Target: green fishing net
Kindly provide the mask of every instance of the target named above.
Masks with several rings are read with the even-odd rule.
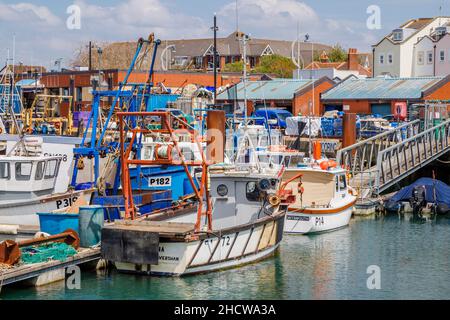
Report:
[[[24,264],[29,264],[45,262],[51,260],[65,261],[69,257],[74,255],[78,252],[73,247],[64,243],[53,243],[37,246],[25,247],[21,249],[21,262]]]

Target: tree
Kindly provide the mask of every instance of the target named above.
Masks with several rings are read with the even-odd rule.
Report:
[[[328,54],[328,56],[330,60],[330,62],[343,62],[347,61],[348,55],[347,57],[347,53],[339,43],[335,44]]]
[[[236,62],[225,64],[224,68],[223,69],[224,72],[242,72],[243,70],[243,62],[241,61],[236,61]]]
[[[292,60],[289,58],[280,55],[274,54],[272,55],[268,55],[261,57],[260,65],[254,68],[253,72],[257,73],[261,73],[274,74],[282,78],[292,78],[293,72],[296,68],[296,67]]]

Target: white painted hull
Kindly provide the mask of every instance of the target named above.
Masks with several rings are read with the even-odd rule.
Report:
[[[344,227],[348,225],[352,215],[353,206],[336,213],[326,213],[322,214],[312,213],[304,213],[288,212],[286,215],[286,219],[284,229],[284,233],[295,234],[305,234],[325,232]]]
[[[17,201],[0,201],[0,224],[24,225],[39,226],[39,216],[35,213],[46,213],[63,208],[68,207],[81,197],[83,197],[86,203],[90,203],[90,201],[93,190],[85,190],[81,191],[77,191],[48,195],[36,198]]]
[[[277,249],[282,238],[282,233],[284,221],[284,215],[280,215],[276,220],[271,220],[265,223],[236,231],[224,232],[220,238],[212,235],[208,238],[187,242],[167,242],[161,241],[159,245],[159,260],[157,265],[139,265],[128,263],[114,262],[119,271],[153,275],[178,276],[199,273],[208,272],[235,267],[263,259],[271,255]]]

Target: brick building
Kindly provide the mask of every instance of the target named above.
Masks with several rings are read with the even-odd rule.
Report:
[[[101,90],[112,90],[117,89],[120,83],[123,82],[127,72],[126,70],[111,69],[102,71],[99,77],[99,71],[71,71],[43,73],[39,83],[44,87],[45,94],[74,96],[74,111],[82,111],[89,110],[92,99],[92,92],[94,83],[100,78]],[[213,73],[188,72],[174,71],[162,72],[158,71],[153,74],[153,82],[155,87],[163,85],[165,89],[169,89],[173,94],[183,94],[183,89],[190,85],[194,85],[198,87],[210,87],[214,86],[214,77]],[[217,87],[229,86],[239,82],[242,75],[239,73],[219,73],[217,76]],[[144,71],[133,71],[129,78],[128,83],[146,83],[149,72]],[[250,80],[259,80],[266,76],[262,74],[251,74]],[[62,103],[62,112],[63,116],[67,111],[68,106]]]
[[[247,111],[250,115],[254,110],[265,107],[270,108],[278,108],[285,109],[296,115],[300,113],[305,114],[311,113],[315,115],[319,115],[321,111],[320,106],[320,93],[331,88],[336,84],[331,79],[324,77],[315,81],[309,80],[275,79],[271,80],[257,81],[248,81],[245,87],[247,102]],[[227,103],[238,104],[242,110],[244,102],[244,84],[241,82],[218,95],[217,100],[221,103]]]
[[[338,84],[321,95],[321,104],[324,111],[333,110],[347,111],[360,114],[370,114],[374,113],[384,115],[391,115],[395,113],[394,104],[401,102],[406,103],[407,107],[413,104],[423,103],[427,100],[450,100],[450,76],[444,77],[404,78],[397,78],[381,77],[361,79],[351,77]]]

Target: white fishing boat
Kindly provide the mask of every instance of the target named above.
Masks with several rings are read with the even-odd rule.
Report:
[[[282,239],[286,207],[276,203],[272,205],[268,200],[275,198],[279,182],[272,173],[266,173],[247,167],[219,164],[212,163],[223,163],[223,153],[216,152],[214,160],[207,160],[200,147],[196,151],[201,153],[201,162],[195,159],[187,160],[183,155],[182,148],[176,139],[172,139],[173,146],[180,158],[174,159],[171,152],[158,153],[158,158],[154,160],[130,159],[131,148],[121,150],[123,196],[125,200],[125,217],[132,220],[117,221],[113,224],[104,227],[102,231],[102,256],[107,260],[112,261],[119,271],[155,275],[172,275],[177,276],[211,271],[238,266],[268,257],[277,249]],[[198,203],[195,207],[186,207],[168,210],[135,219],[137,215],[130,186],[129,166],[137,164],[146,165],[162,163],[173,165],[180,162],[187,172],[191,166],[200,167],[199,181],[189,178]],[[209,122],[217,126],[218,132],[224,132],[223,111],[210,111],[207,116],[218,120]],[[132,138],[128,142],[131,146],[139,134],[148,134],[149,130],[138,128],[131,128]],[[162,118],[161,122],[167,124],[163,131],[174,137],[173,132],[168,122],[163,120],[169,116],[159,112]],[[118,113],[119,119],[129,115],[148,117],[156,113]],[[121,144],[126,139],[121,127]],[[217,145],[213,150],[224,150]],[[219,139],[213,139],[214,143],[219,144]]]
[[[282,168],[281,180],[283,185],[280,195],[283,198],[291,198],[284,228],[285,233],[305,234],[329,231],[343,227],[348,225],[351,217],[356,199],[354,192],[347,183],[347,170],[337,167],[334,161],[326,159],[311,160],[303,157],[303,153],[282,148],[274,150],[269,149],[258,153],[258,159],[261,166],[275,170]]]
[[[41,143],[39,143],[39,139],[35,138],[31,141],[27,140],[19,144],[11,155],[0,156],[0,224],[7,224],[28,225],[39,226],[38,212],[49,212],[67,207],[69,207],[81,198],[84,203],[89,203],[93,190],[73,191],[60,192],[54,191],[59,179],[65,178],[66,173],[61,171],[61,164],[63,160],[63,156],[50,156],[42,155]]]
[[[285,211],[278,205],[273,207],[265,200],[270,191],[266,186],[271,184],[270,176],[226,169],[223,174],[211,174],[212,222],[212,231],[195,232],[195,224],[197,220],[197,212],[196,208],[154,214],[143,220],[137,221],[116,221],[114,226],[105,227],[102,237],[102,250],[106,258],[116,257],[115,266],[119,271],[154,275],[169,275],[176,276],[213,271],[233,267],[260,260],[269,256],[277,249],[282,239]],[[131,231],[134,235],[145,232],[147,238],[155,237],[154,242],[148,241],[138,257],[135,254],[136,250],[129,250],[132,246],[129,242],[138,242],[123,234]],[[152,245],[156,245],[153,249],[154,259],[146,260],[152,256]],[[123,241],[121,247],[117,240]],[[117,254],[119,248],[123,249]],[[147,255],[141,254],[146,251]]]

